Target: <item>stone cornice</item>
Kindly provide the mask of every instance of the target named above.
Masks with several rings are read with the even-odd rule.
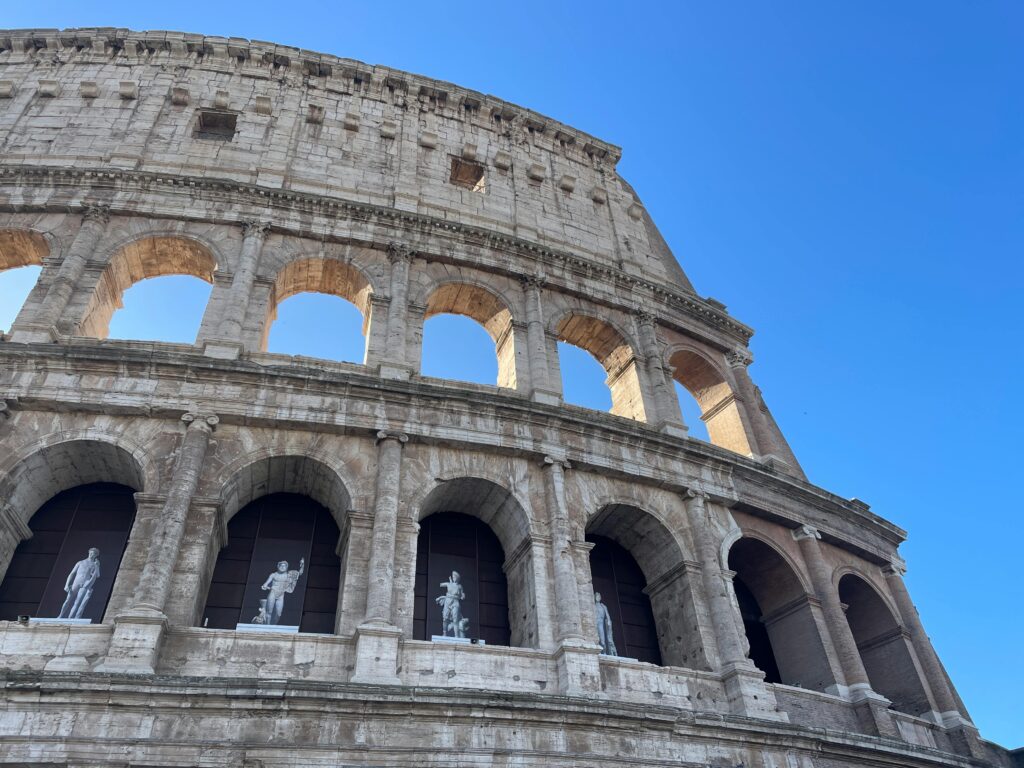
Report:
[[[312,193],[262,186],[224,179],[177,175],[169,173],[102,168],[69,168],[29,165],[2,165],[0,169],[0,184],[21,187],[46,185],[76,188],[81,200],[89,196],[81,193],[88,190],[107,200],[119,189],[136,193],[158,190],[185,193],[192,199],[204,195],[222,202],[229,200],[252,208],[223,223],[241,225],[258,212],[273,208],[323,216],[326,221],[346,219],[383,225],[396,225],[413,233],[426,232],[448,237],[459,237],[468,247],[482,247],[522,260],[522,271],[514,276],[528,278],[537,272],[534,263],[558,265],[571,271],[599,279],[610,285],[626,285],[646,292],[648,301],[660,306],[659,322],[693,333],[689,326],[673,324],[672,312],[677,312],[746,346],[755,331],[698,296],[663,283],[646,280],[578,254],[552,249],[524,239],[437,217]],[[52,210],[47,204],[5,203],[0,208],[14,213]],[[169,215],[127,206],[119,208],[111,201],[111,213],[165,218]],[[274,221],[275,230],[299,236],[326,233],[300,230],[294,221]],[[547,288],[569,293],[575,289],[570,285],[556,285],[548,269],[545,273]],[[85,209],[85,205],[63,203],[54,209],[63,211]],[[634,311],[636,296],[617,308],[626,312]],[[722,346],[722,340],[705,339],[716,346]],[[431,254],[420,254],[430,260]]]
[[[0,30],[0,55],[7,53],[7,62],[46,60],[51,67],[72,63],[77,59],[94,62],[100,59],[115,60],[120,64],[147,64],[165,68],[184,67],[197,70],[228,71],[265,77],[269,71],[277,81],[308,92],[339,96],[355,94],[400,103],[414,100],[449,119],[466,121],[478,112],[486,116],[495,133],[502,129],[490,117],[499,114],[505,127],[511,124],[526,132],[527,127],[547,137],[551,149],[577,153],[579,161],[604,160],[614,168],[622,154],[621,148],[521,106],[447,82],[386,67],[273,43],[169,31],[134,31],[122,28],[75,28],[62,30],[46,29]]]
[[[773,473],[756,461],[703,442],[666,435],[645,424],[599,412],[538,403],[511,392],[491,388],[438,382],[385,380],[352,366],[305,365],[284,357],[279,366],[268,367],[248,360],[214,360],[185,345],[76,339],[66,344],[0,344],[0,370],[29,369],[37,373],[69,367],[80,377],[92,373],[123,376],[128,365],[134,376],[175,381],[242,384],[267,390],[294,391],[332,401],[389,403],[399,412],[414,399],[421,407],[456,408],[498,419],[528,422],[538,427],[559,430],[561,437],[585,442],[593,437],[626,450],[641,450],[663,461],[686,461],[705,468],[730,485],[705,490],[748,511],[763,510],[791,527],[808,524],[820,529],[830,543],[888,562],[905,535],[901,529],[866,511],[865,505],[845,500],[792,476]],[[36,388],[31,392],[0,392],[0,396],[19,395],[23,410],[74,410],[115,415],[178,419],[189,405],[169,401],[165,395],[138,394],[136,403],[77,386],[67,397],[58,390]],[[218,412],[221,425],[257,426],[375,436],[381,428],[379,412],[364,423],[347,413],[323,412],[295,413],[288,419],[246,411],[243,403],[224,401],[205,404]],[[577,469],[612,475],[682,493],[696,481],[679,474],[663,475],[651,467],[620,467],[610,454],[606,460],[593,452],[571,453],[567,457]],[[450,432],[414,431],[411,425],[401,424],[413,443],[453,443]],[[545,453],[531,442],[492,448],[541,460]],[[468,432],[460,441],[473,448],[484,437]],[[840,522],[850,531],[865,531],[865,536],[841,531]]]

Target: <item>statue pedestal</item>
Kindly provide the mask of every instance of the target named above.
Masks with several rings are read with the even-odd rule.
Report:
[[[764,673],[755,667],[752,662],[747,661],[729,664],[722,672],[722,678],[731,713],[767,720],[774,720],[788,723],[788,714],[779,710],[773,692],[764,681]]]
[[[154,674],[157,660],[167,623],[167,617],[160,611],[144,609],[135,609],[114,618],[114,630],[106,657],[94,670],[100,672],[138,674]]]
[[[554,653],[558,675],[559,692],[572,696],[584,696],[591,698],[602,695],[599,657],[601,653],[600,646],[588,644],[582,641],[568,640],[563,642]]]
[[[397,675],[399,650],[401,631],[396,627],[384,624],[362,624],[356,630],[356,655],[355,668],[350,682],[357,683],[399,685],[400,681]]]

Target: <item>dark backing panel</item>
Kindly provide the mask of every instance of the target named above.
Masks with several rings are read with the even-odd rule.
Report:
[[[0,620],[13,620],[20,614],[36,616],[57,616],[64,598],[63,588],[69,568],[63,565],[82,559],[91,543],[100,536],[112,545],[101,547],[101,574],[84,616],[101,621],[135,516],[134,489],[111,483],[94,483],[73,488],[56,495],[42,506],[28,522],[34,536],[18,545],[0,588]],[[59,561],[63,564],[58,574],[53,572]]]
[[[418,536],[414,604],[414,638],[428,641],[432,635],[441,634],[441,608],[434,599],[443,593],[439,583],[447,580],[452,570],[459,572],[466,598],[463,602],[463,615],[471,620],[469,636],[483,640],[489,645],[508,645],[510,640],[507,582],[503,569],[504,553],[496,536],[487,525],[475,518],[458,513],[440,512],[423,519]]]
[[[654,619],[649,598],[643,591],[646,587],[646,580],[641,570],[629,552],[612,540],[599,536],[588,535],[587,540],[595,544],[590,554],[591,573],[594,591],[602,593],[602,600],[607,607],[612,620],[614,641],[620,656],[660,665],[661,659]]]
[[[329,510],[300,494],[275,493],[257,499],[238,512],[228,523],[228,543],[218,555],[203,616],[208,628],[234,629],[240,621],[247,621],[252,617],[241,615],[249,580],[253,555],[258,539],[301,539],[309,542],[309,552],[304,573],[296,589],[303,589],[301,618],[299,622],[300,632],[334,633],[340,574],[340,560],[336,552],[340,532]],[[267,574],[260,573],[251,577],[262,583]]]

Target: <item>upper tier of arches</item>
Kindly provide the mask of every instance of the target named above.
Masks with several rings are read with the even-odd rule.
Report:
[[[322,332],[360,334],[364,337],[363,366],[388,377],[407,378],[419,371],[424,322],[440,314],[458,314],[480,324],[494,344],[498,387],[549,402],[561,400],[559,341],[579,347],[595,358],[605,371],[612,414],[658,427],[685,429],[671,381],[680,382],[696,399],[713,443],[743,455],[757,457],[775,453],[782,436],[767,441],[763,409],[739,387],[747,373],[729,365],[725,351],[666,325],[650,326],[646,316],[621,303],[589,300],[556,286],[446,262],[393,242],[386,249],[323,242],[311,248],[310,241],[253,225],[242,227],[163,221],[152,224],[142,217],[112,217],[102,214],[83,217],[68,216],[44,232],[32,226],[0,226],[0,254],[6,267],[35,262],[47,266],[13,330],[57,327],[70,335],[103,339],[126,290],[140,281],[170,275],[188,275],[213,285],[206,309],[194,322],[199,328],[196,347],[230,344],[248,354],[264,353],[280,302],[303,292],[338,296],[354,305],[362,319],[360,329],[324,328]],[[52,240],[58,241],[61,258],[48,257]]]

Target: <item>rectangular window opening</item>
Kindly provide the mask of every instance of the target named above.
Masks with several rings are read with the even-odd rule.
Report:
[[[209,110],[200,110],[196,131],[197,138],[228,141],[232,139],[236,131],[237,114],[228,112]]]
[[[452,157],[450,183],[480,193],[485,192],[485,170],[483,165],[456,157]]]

